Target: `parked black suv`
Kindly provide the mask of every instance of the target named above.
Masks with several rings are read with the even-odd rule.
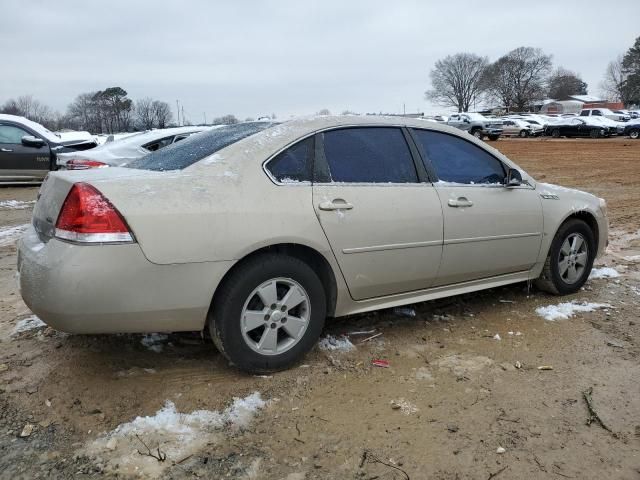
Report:
[[[96,142],[92,140],[76,140],[64,141],[41,125],[19,116],[0,114],[0,183],[27,184],[40,183],[50,170],[56,169],[56,154],[78,150],[87,150],[96,146]]]

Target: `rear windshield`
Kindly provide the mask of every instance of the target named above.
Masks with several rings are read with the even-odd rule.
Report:
[[[150,153],[123,166],[130,168],[158,171],[181,170],[203,159],[236,142],[277,124],[273,122],[248,122],[220,127],[193,135],[186,139]]]

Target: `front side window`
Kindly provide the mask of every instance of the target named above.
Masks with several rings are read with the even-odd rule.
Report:
[[[587,110],[583,110],[580,115],[581,116],[589,116],[589,111]]]
[[[265,167],[277,181],[281,183],[289,183],[310,182],[312,178],[312,158],[314,142],[312,136],[299,142],[283,151],[271,160]]]
[[[483,149],[459,137],[440,132],[424,130],[413,130],[416,139],[423,153],[432,164],[440,181],[464,184],[488,184],[503,183],[505,178],[505,171],[501,162]]]
[[[602,113],[598,110],[594,110],[592,113],[593,116],[602,116]]]
[[[21,140],[23,136],[31,135],[23,129],[10,125],[0,125],[0,143],[7,144],[21,144]]]
[[[365,127],[363,128],[349,128],[329,131],[322,134],[323,138],[324,152],[332,181],[337,182],[370,183],[414,183],[418,182],[417,174],[410,151],[401,129],[393,127]]]

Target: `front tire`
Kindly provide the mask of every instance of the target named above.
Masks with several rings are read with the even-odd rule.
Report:
[[[480,128],[475,128],[477,129],[472,130],[471,134],[478,139],[482,140],[483,136],[482,131]]]
[[[556,129],[552,130],[552,137],[555,138],[559,138],[560,136],[560,131],[559,129]]]
[[[527,138],[529,136],[529,132],[526,130],[521,130],[519,134],[520,138]]]
[[[264,254],[251,259],[234,270],[216,294],[210,311],[208,320],[211,336],[218,350],[236,367],[250,373],[262,373],[283,370],[298,362],[316,343],[323,329],[326,313],[326,295],[321,281],[311,267],[298,258],[275,254]]]
[[[591,138],[595,139],[600,138],[600,131],[595,129],[593,130],[591,130],[590,135]]]
[[[499,139],[499,135],[490,135],[489,138],[489,140],[493,141],[497,141]]]
[[[549,293],[557,295],[565,295],[577,292],[584,284],[588,278],[592,268],[596,253],[596,243],[593,231],[584,221],[577,219],[570,219],[559,228],[551,244],[542,274],[535,282],[537,287]]]
[[[632,139],[636,139],[640,138],[640,129],[631,129],[629,132],[629,137]]]

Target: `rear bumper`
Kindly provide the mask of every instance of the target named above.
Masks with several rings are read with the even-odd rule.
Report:
[[[43,244],[31,226],[18,244],[18,267],[20,291],[25,302],[36,315],[53,328],[70,333],[109,333],[202,330],[205,325],[207,312],[216,287],[233,262],[212,262],[160,265],[149,262],[137,244],[81,246],[53,239]]]

